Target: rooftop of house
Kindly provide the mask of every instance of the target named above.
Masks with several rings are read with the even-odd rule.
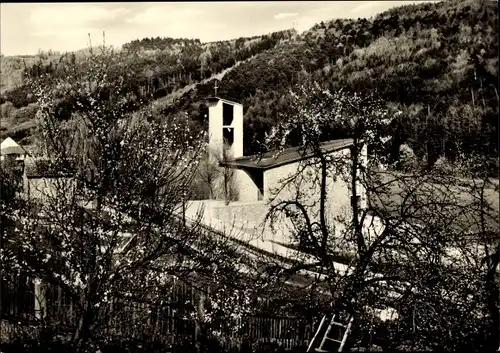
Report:
[[[12,138],[8,137],[3,141],[2,142],[0,148],[0,154],[3,155],[23,155],[27,154],[26,150],[17,143],[12,139]]]
[[[3,148],[0,150],[0,154],[3,155],[25,155],[27,152],[20,146],[8,146],[10,147]]]
[[[274,151],[268,152],[262,155],[245,156],[226,162],[222,162],[220,166],[224,166],[236,168],[246,168],[269,169],[292,163],[311,157],[314,152],[308,152],[304,153],[299,147],[291,147],[279,152]],[[320,147],[323,153],[328,153],[344,149],[353,145],[353,139],[350,138],[346,139],[340,139],[327,141],[320,144]]]

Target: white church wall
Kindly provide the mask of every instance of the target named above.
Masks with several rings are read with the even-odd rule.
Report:
[[[238,191],[238,201],[245,202],[255,202],[260,201],[259,196],[260,192],[257,186],[250,176],[246,171],[239,169],[235,169],[234,177],[236,186]]]
[[[215,103],[211,103],[209,106],[209,149],[214,152],[209,155],[212,160],[217,160],[221,156],[214,156],[213,153],[217,152],[221,154],[222,152],[223,141],[222,134],[222,104],[220,100]]]
[[[349,216],[351,209],[350,204],[351,200],[350,189],[347,183],[340,178],[335,179],[330,175],[327,180],[327,198],[326,207],[327,217],[331,219],[338,216]],[[319,210],[320,190],[319,183],[311,182],[307,173],[316,172],[312,170],[312,167],[307,167],[302,173],[302,178],[298,178],[297,182],[293,182],[288,185],[279,192],[278,196],[274,202],[278,202],[281,200],[295,200],[298,190],[302,193],[301,197],[301,201],[306,204],[317,203],[311,209],[313,212]],[[281,187],[283,180],[295,174],[302,169],[303,164],[297,162],[266,170],[264,177],[264,197],[267,202],[274,196],[273,190]],[[337,155],[350,153],[348,149],[332,152]]]

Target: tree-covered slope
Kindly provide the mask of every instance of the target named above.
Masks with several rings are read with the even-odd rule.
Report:
[[[158,99],[187,86],[192,85],[232,67],[237,63],[275,47],[278,43],[289,40],[296,33],[291,30],[272,33],[268,35],[207,43],[202,43],[198,40],[166,38],[146,38],[126,43],[119,51],[118,59],[121,63],[122,71],[113,73],[116,77],[125,76],[126,84],[134,87],[137,96],[146,102],[152,99]],[[2,107],[2,120],[1,135],[20,139],[29,138],[34,132],[35,123],[34,116],[36,109],[28,83],[30,78],[39,77],[46,74],[55,76],[63,72],[65,63],[84,61],[89,48],[78,52],[61,54],[52,52],[42,53],[35,57],[2,57],[2,83],[4,83],[0,100]]]
[[[401,143],[408,142],[417,155],[432,164],[438,157],[445,155],[453,160],[458,154],[475,152],[491,156],[497,156],[498,95],[498,7],[490,1],[472,1],[466,0],[403,6],[389,10],[372,19],[338,20],[318,24],[295,40],[283,43],[243,64],[226,75],[220,83],[220,96],[244,103],[246,130],[245,152],[252,153],[258,149],[256,142],[270,126],[280,119],[280,115],[289,113],[290,90],[295,84],[313,80],[333,90],[344,89],[364,93],[376,92],[390,105],[403,113],[394,127],[396,136],[392,150],[395,159]],[[213,91],[209,85],[198,87],[197,94],[187,95],[165,112],[185,110],[200,118],[204,116],[202,100]]]
[[[402,112],[392,127],[394,134],[387,151],[394,160],[398,160],[399,146],[404,143],[409,145],[418,157],[430,166],[442,155],[452,160],[460,156],[475,154],[488,157],[498,164],[498,3],[487,0],[451,0],[437,3],[428,3],[397,7],[369,19],[338,19],[318,24],[300,35],[290,30],[263,36],[208,43],[202,43],[196,40],[163,38],[135,40],[123,46],[120,56],[130,84],[135,86],[138,97],[157,99],[175,92],[184,93],[172,104],[167,100],[158,100],[162,115],[186,112],[200,129],[206,125],[206,98],[214,94],[214,82],[207,79],[226,69],[231,68],[219,83],[218,96],[243,103],[245,118],[245,154],[257,152],[264,134],[279,120],[282,114],[290,114],[290,91],[295,85],[312,81],[332,90],[345,89],[363,94],[376,93],[393,109]],[[2,96],[2,114],[6,104],[12,103],[14,113],[21,116],[20,120],[11,119],[12,128],[19,124],[33,124],[31,118],[19,113],[19,109],[26,109],[30,115],[34,109],[29,109],[30,97],[23,85]],[[55,68],[43,64],[30,68],[29,73],[36,76],[41,72],[52,72]],[[18,137],[31,134],[21,129]],[[339,130],[339,136],[350,132]]]

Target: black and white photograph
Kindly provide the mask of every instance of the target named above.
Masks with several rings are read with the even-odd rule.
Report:
[[[499,100],[499,21],[497,0],[431,0],[423,1],[224,1],[202,2],[8,2],[0,4],[0,353],[58,352],[63,353],[200,353],[491,352],[500,351]]]

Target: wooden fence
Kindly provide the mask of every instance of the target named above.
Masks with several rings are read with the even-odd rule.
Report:
[[[21,321],[31,321],[34,319],[35,309],[35,287],[32,279],[25,275],[14,275],[9,273],[7,274],[3,274],[0,280],[0,288],[1,292],[0,299],[0,305],[2,318]]]
[[[167,304],[160,307],[153,306],[149,303],[136,301],[124,298],[115,298],[108,304],[106,327],[101,331],[104,336],[114,341],[156,342],[165,345],[193,344],[197,338],[197,324],[189,315],[195,308],[188,303],[195,303],[199,295],[199,291],[188,283],[178,281],[173,284],[171,295],[166,300]],[[2,319],[14,322],[20,321],[28,324],[55,321],[59,328],[71,332],[77,324],[75,305],[60,287],[43,285],[41,291],[28,276],[10,275],[1,279],[2,288],[1,299]],[[226,349],[239,344],[246,338],[249,342],[275,343],[286,349],[306,346],[314,333],[314,325],[312,321],[301,318],[291,317],[248,316],[238,318],[235,325],[241,329],[230,331],[223,331],[217,339]],[[38,300],[35,293],[43,295],[43,300]]]

